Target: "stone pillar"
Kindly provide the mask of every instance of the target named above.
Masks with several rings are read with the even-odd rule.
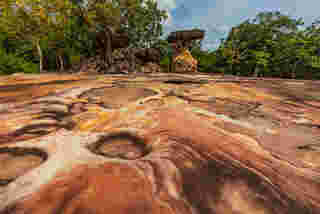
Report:
[[[197,60],[193,58],[191,54],[188,49],[188,43],[184,41],[179,41],[179,40],[175,43],[171,43],[171,47],[172,53],[170,57],[170,72],[186,72],[191,71],[196,72],[197,70]]]

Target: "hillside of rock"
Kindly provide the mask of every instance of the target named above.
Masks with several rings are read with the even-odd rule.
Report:
[[[106,213],[121,214],[147,213],[156,214],[320,214],[320,81],[272,79],[238,78],[230,76],[218,76],[195,73],[191,75],[160,73],[119,75],[97,75],[80,74],[20,74],[0,77],[0,214],[102,214]]]

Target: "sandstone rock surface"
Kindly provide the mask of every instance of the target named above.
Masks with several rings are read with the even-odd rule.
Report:
[[[130,214],[134,213],[167,214],[314,214],[320,213],[320,81],[240,78],[193,74],[194,75],[170,74],[90,75],[82,74],[70,74],[13,75],[0,77],[0,214],[89,214]]]
[[[189,50],[185,49],[179,55],[173,59],[173,61],[175,68],[175,72],[179,73],[183,73],[196,72],[197,70],[198,61],[194,58],[192,56]]]

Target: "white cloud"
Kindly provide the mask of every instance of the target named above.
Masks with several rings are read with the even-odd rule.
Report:
[[[176,1],[174,0],[156,0],[158,4],[159,9],[164,10],[167,12],[168,16],[167,20],[164,21],[163,24],[169,26],[171,26],[173,22],[173,19],[171,14],[171,10],[175,8],[176,8]]]
[[[158,4],[160,9],[169,10],[176,8],[176,1],[174,0],[157,0]]]
[[[296,0],[294,1],[293,2],[292,10],[295,14],[293,15],[296,15],[300,17],[302,16],[307,23],[310,24],[316,18],[320,16],[319,11],[320,5],[320,1],[318,0],[308,0],[307,2],[302,0]]]
[[[157,0],[160,8],[168,10],[169,18],[166,23],[165,30],[167,32],[184,29],[189,29],[195,27],[199,27],[206,30],[206,36],[203,43],[206,48],[215,48],[219,43],[219,38],[226,37],[231,28],[232,27],[238,25],[247,19],[254,18],[259,12],[266,11],[273,11],[278,10],[282,13],[292,16],[295,18],[302,17],[307,26],[318,17],[320,17],[319,12],[320,4],[320,0],[259,0],[261,1],[253,0],[201,0],[197,1],[193,0]],[[192,10],[190,16],[178,20],[174,20],[170,13],[171,10],[178,7],[183,3]],[[201,5],[206,5],[206,7],[201,7]]]

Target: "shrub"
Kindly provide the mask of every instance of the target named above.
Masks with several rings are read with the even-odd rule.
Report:
[[[11,54],[7,54],[2,50],[4,49],[0,49],[0,74],[4,75],[5,74],[10,74],[18,72],[31,73],[35,73],[39,72],[38,65],[27,61],[24,58],[20,57],[15,56],[17,55]]]
[[[70,61],[71,65],[76,65],[80,63],[82,59],[82,56],[80,55],[71,55],[70,57]]]
[[[169,65],[170,61],[169,56],[166,56],[162,58],[160,62],[160,65],[167,66],[165,65]]]
[[[168,70],[170,62],[169,56],[165,56],[161,59],[160,63],[161,69],[163,72],[169,72],[169,68]]]

